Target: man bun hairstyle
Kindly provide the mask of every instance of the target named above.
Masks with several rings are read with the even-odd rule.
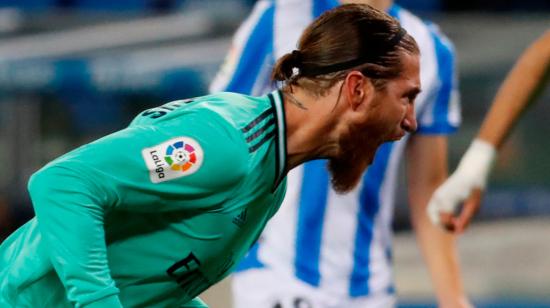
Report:
[[[284,86],[300,86],[313,93],[322,95],[337,82],[345,77],[350,70],[358,70],[371,79],[375,87],[382,88],[388,80],[396,77],[402,72],[401,53],[419,54],[419,48],[415,41],[400,25],[398,21],[385,13],[365,4],[345,4],[328,11],[323,14],[305,29],[299,41],[297,49],[281,57],[276,63],[272,73],[272,79],[283,83]]]

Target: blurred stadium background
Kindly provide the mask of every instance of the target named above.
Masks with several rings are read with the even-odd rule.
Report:
[[[229,47],[231,35],[253,5],[252,0],[0,0],[0,167],[0,240],[33,215],[26,191],[28,177],[46,162],[86,142],[126,126],[138,111],[175,99],[205,94],[209,83]],[[479,307],[550,307],[550,142],[546,140],[550,125],[550,93],[548,85],[542,98],[525,115],[503,149],[482,209],[473,225],[459,241],[466,288]],[[450,167],[454,167],[474,134],[497,88],[515,59],[528,44],[550,27],[550,0],[469,1],[437,0],[404,0],[396,2],[438,23],[454,42],[457,50],[463,108],[463,127],[451,138]],[[411,234],[404,197],[396,209],[396,278],[401,307],[434,307],[434,302],[428,277]],[[230,308],[227,281],[207,293],[206,300],[215,308]]]

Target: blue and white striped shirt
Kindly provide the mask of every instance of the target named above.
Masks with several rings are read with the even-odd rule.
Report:
[[[393,292],[393,284],[391,264],[391,224],[396,190],[398,169],[409,135],[398,142],[384,144],[377,152],[374,163],[368,169],[357,188],[347,195],[338,195],[331,188],[325,161],[312,161],[289,172],[287,194],[281,208],[265,229],[260,240],[241,264],[240,271],[265,266],[291,273],[304,282],[338,296],[360,297]],[[211,85],[211,91],[231,91],[259,95],[272,90],[273,84],[269,79],[271,70],[277,58],[295,49],[300,34],[310,22],[324,11],[339,5],[337,0],[264,0],[257,3],[252,13],[235,35],[232,48],[223,67]],[[418,42],[421,52],[421,82],[423,90],[416,100],[418,134],[448,134],[456,130],[461,121],[454,61],[455,57],[452,44],[434,25],[425,22],[399,6],[393,5],[389,11]]]

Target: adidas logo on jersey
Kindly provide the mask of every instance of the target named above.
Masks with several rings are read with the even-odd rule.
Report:
[[[247,217],[247,210],[246,208],[238,214],[232,221],[233,223],[239,227],[241,227],[246,223]]]

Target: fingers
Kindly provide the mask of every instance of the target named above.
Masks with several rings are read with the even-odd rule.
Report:
[[[455,229],[454,218],[453,213],[440,212],[439,214],[440,220],[440,226],[442,226],[445,230],[449,232],[453,232]]]
[[[462,209],[452,220],[452,224],[454,228],[454,233],[463,233],[466,229],[470,223],[474,216],[478,211],[480,207],[483,192],[480,188],[475,188],[470,195],[466,200],[463,205]]]

